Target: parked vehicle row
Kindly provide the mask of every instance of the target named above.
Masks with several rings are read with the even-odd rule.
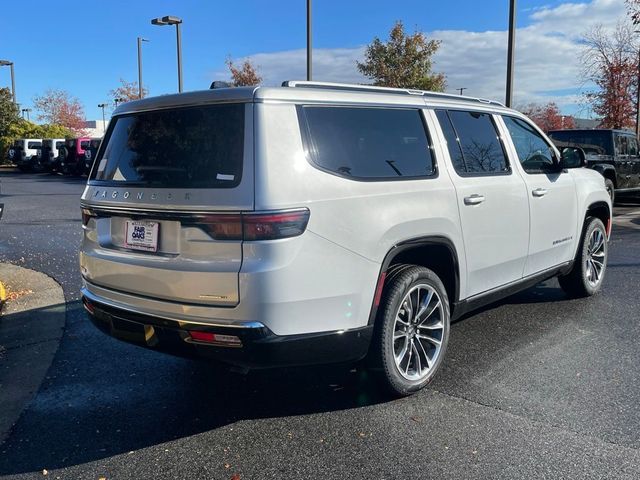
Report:
[[[94,160],[101,141],[101,138],[80,137],[67,139],[58,138],[40,139],[17,139],[8,150],[8,160],[13,163],[22,171],[32,171],[41,172],[46,171],[54,173],[59,172],[68,175],[88,175]]]

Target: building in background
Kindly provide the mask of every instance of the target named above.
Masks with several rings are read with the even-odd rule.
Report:
[[[84,128],[86,132],[86,136],[91,137],[96,137],[100,138],[103,137],[106,130],[107,123],[102,120],[87,120],[84,125]]]

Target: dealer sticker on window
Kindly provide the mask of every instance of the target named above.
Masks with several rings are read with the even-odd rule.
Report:
[[[159,224],[158,222],[138,221],[126,220],[125,243],[125,247],[132,249],[141,250],[153,252],[157,252]]]

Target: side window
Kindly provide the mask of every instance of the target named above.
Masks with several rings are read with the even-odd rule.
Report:
[[[506,156],[490,113],[451,110],[443,113],[436,112],[446,137],[450,154],[457,172],[461,174],[474,175],[506,173],[510,171]],[[443,117],[447,112],[450,121],[452,130],[451,131]],[[455,144],[453,140],[453,132],[455,132]],[[457,148],[453,145],[457,144]]]
[[[520,162],[526,173],[545,173],[553,170],[555,166],[553,151],[549,145],[539,133],[528,123],[523,120],[514,117],[504,116],[502,117],[509,132],[517,153]]]
[[[630,156],[637,157],[638,155],[638,143],[636,138],[629,135],[628,140],[628,152]]]
[[[81,149],[88,149],[90,146],[90,141],[81,141],[81,145],[80,143]]]
[[[459,140],[449,118],[447,111],[443,110],[436,110],[436,116],[439,122],[447,143],[447,146],[452,163],[457,173],[466,173],[467,171],[462,152]]]
[[[435,174],[435,167],[430,145],[420,111],[415,109],[326,106],[301,106],[299,112],[304,138],[312,162],[321,168],[348,178],[361,179],[385,179],[427,177]]]
[[[616,134],[615,138],[615,142],[616,154],[619,156],[627,156],[628,154],[628,149],[627,136],[623,135]]]

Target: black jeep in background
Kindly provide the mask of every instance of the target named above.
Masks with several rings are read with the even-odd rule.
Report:
[[[549,130],[548,135],[558,147],[579,147],[584,150],[588,167],[600,172],[605,178],[606,187],[613,202],[616,194],[623,193],[640,192],[640,160],[638,140],[633,132],[621,130],[605,129],[595,130]]]

